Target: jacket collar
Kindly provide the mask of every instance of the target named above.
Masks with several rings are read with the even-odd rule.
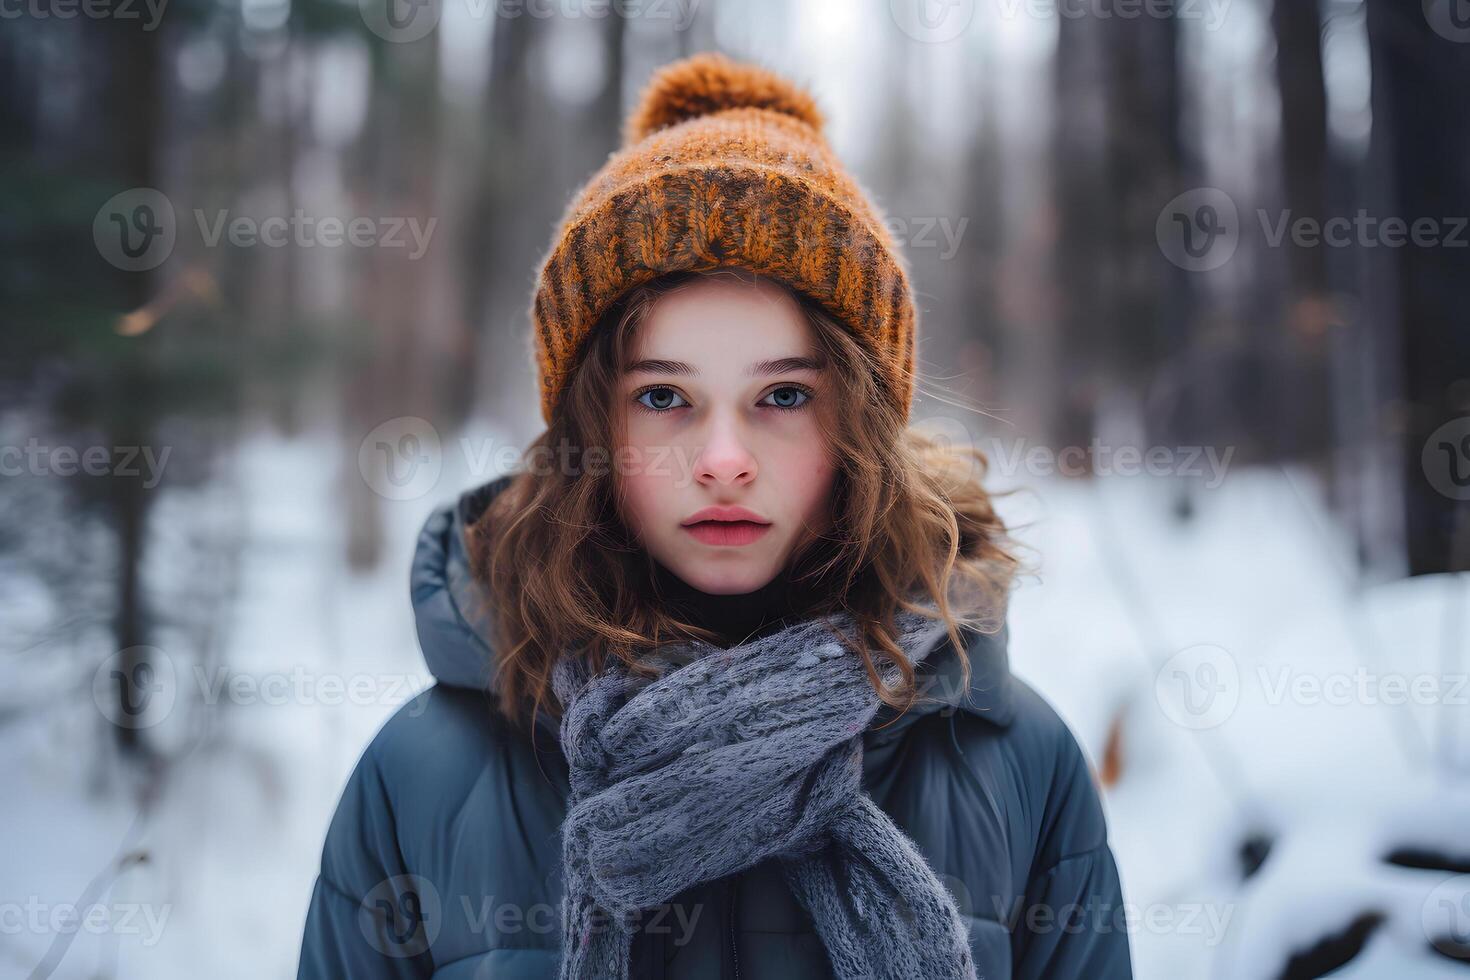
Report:
[[[439,505],[431,514],[420,531],[411,570],[411,592],[418,637],[428,667],[440,684],[497,693],[497,660],[490,643],[490,612],[487,592],[471,573],[464,533],[514,476],[507,474],[459,494],[457,500]],[[901,716],[887,705],[881,706],[868,731],[874,740],[889,741],[926,714],[962,710],[1004,728],[1013,716],[1012,680],[1007,657],[1008,630],[1004,627],[991,635],[966,626],[960,632],[972,666],[969,687],[962,685],[963,666],[946,634],[940,632],[938,644],[916,670],[924,698]],[[536,727],[556,738],[556,724],[549,716],[538,714]]]

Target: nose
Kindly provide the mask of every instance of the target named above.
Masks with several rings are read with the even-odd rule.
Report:
[[[707,439],[698,455],[695,465],[695,480],[704,485],[746,485],[755,478],[757,470],[756,461],[740,432],[736,421],[727,417],[712,419]]]

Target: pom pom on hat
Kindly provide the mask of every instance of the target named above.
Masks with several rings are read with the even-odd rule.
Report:
[[[820,134],[825,120],[812,96],[788,80],[759,66],[735,61],[716,52],[705,52],[669,65],[654,74],[647,84],[638,104],[625,121],[622,145],[631,146],[653,133],[686,120],[731,109],[758,108],[781,112],[808,125]]]

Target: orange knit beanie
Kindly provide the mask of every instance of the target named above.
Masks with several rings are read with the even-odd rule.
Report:
[[[654,74],[624,125],[623,144],[573,198],[538,275],[531,313],[544,419],[549,425],[588,334],[607,309],[632,288],[671,272],[738,266],[782,282],[814,300],[848,328],[873,355],[880,382],[906,418],[913,393],[916,310],[904,260],[876,208],[835,157],[822,134],[823,118],[811,95],[777,74],[711,52],[666,65]]]

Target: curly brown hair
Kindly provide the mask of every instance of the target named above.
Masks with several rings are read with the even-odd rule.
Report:
[[[613,394],[637,330],[662,295],[700,276],[751,272],[725,269],[671,274],[632,290],[606,312],[591,334],[553,423],[527,448],[527,459],[560,459],[563,465],[522,468],[466,532],[473,574],[487,586],[486,619],[493,624],[500,710],[519,727],[540,711],[561,715],[550,682],[552,666],[565,651],[579,651],[597,671],[613,656],[641,675],[656,671],[643,656],[667,642],[695,639],[718,642],[714,634],[680,618],[676,609],[656,600],[651,557],[630,535],[617,511],[613,456],[622,419]],[[796,551],[787,572],[805,595],[816,596],[806,614],[816,618],[845,610],[861,631],[860,638],[838,636],[860,655],[881,701],[903,711],[920,696],[914,667],[894,640],[894,615],[899,609],[938,614],[955,649],[962,651],[961,625],[992,633],[1001,627],[1008,595],[1019,566],[1006,530],[982,484],[987,458],[975,447],[953,448],[913,427],[883,392],[870,355],[841,324],[814,302],[782,285],[798,302],[829,364],[844,407],[823,430],[837,470],[831,528]],[[897,685],[885,687],[871,649],[901,671]],[[970,665],[964,656],[964,688],[969,684]]]

